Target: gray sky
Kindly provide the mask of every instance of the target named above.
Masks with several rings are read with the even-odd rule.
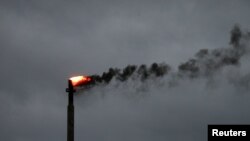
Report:
[[[64,90],[66,86],[67,78],[74,75],[101,73],[111,67],[123,67],[129,64],[150,64],[154,62],[165,62],[174,67],[190,58],[201,48],[213,49],[214,48],[227,47],[229,42],[229,33],[234,23],[239,23],[244,30],[249,29],[250,21],[249,15],[250,11],[250,2],[246,0],[208,0],[204,1],[196,0],[186,0],[180,1],[172,0],[108,0],[70,1],[48,0],[37,1],[27,0],[1,0],[0,5],[0,60],[1,66],[0,105],[1,109],[0,122],[0,140],[18,141],[41,140],[66,140],[66,115],[67,95]],[[194,115],[201,114],[205,107],[204,116],[209,116],[208,112],[213,112],[209,106],[209,102],[213,101],[213,97],[205,105],[200,106],[206,98],[198,96],[195,103],[191,99],[201,93],[201,90],[189,90],[189,88],[195,87],[198,82],[193,82],[187,86],[184,81],[183,86],[177,87],[191,93],[190,97],[186,96],[181,97],[161,96],[170,89],[164,88],[154,88],[142,95],[150,95],[156,92],[157,96],[148,98],[139,104],[126,98],[99,98],[98,94],[102,95],[120,93],[133,93],[133,90],[125,90],[129,87],[122,87],[116,90],[115,87],[105,88],[97,88],[91,91],[96,96],[77,96],[76,101],[77,113],[76,120],[76,136],[78,140],[86,138],[90,140],[126,140],[126,136],[130,140],[181,140],[178,136],[188,130],[187,140],[202,139],[206,137],[200,128],[205,128],[208,121],[217,121],[206,117],[197,117],[195,130],[188,128],[193,124],[192,115],[187,115],[188,119],[183,119],[186,111],[192,110]],[[214,93],[223,95],[228,92],[223,89],[228,88],[228,84],[221,83],[222,87],[214,92],[208,90],[205,94]],[[233,100],[233,96],[226,99],[224,105],[219,101],[215,102],[221,107],[241,103]],[[250,113],[245,116],[228,119],[229,122],[236,121],[248,122]],[[176,93],[180,95],[185,92],[177,89],[170,93]],[[224,122],[222,116],[210,116]],[[160,100],[169,98],[176,103],[165,101]],[[224,113],[232,116],[228,107]],[[240,116],[244,110],[236,111]],[[222,109],[218,109],[216,113],[220,113]],[[173,122],[170,121],[179,117],[181,117]],[[242,97],[235,99],[240,101]],[[242,102],[241,106],[247,103]],[[164,106],[168,108],[162,110]],[[173,115],[169,117],[169,113]],[[186,125],[184,129],[182,125]]]

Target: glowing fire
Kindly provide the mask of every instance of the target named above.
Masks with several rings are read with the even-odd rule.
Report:
[[[77,86],[83,84],[84,84],[91,81],[91,78],[86,76],[74,76],[76,77],[71,77],[70,79],[72,83],[73,86]]]

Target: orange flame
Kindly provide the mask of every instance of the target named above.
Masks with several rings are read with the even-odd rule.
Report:
[[[71,77],[70,79],[72,83],[73,86],[76,86],[87,83],[87,82],[91,81],[91,78],[86,76],[74,76],[76,77]]]

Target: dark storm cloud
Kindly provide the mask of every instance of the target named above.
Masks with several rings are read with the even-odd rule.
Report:
[[[150,64],[154,62],[163,62],[175,66],[186,60],[198,50],[204,48],[214,48],[226,46],[229,40],[228,33],[234,23],[238,23],[244,28],[249,28],[250,22],[248,17],[249,9],[249,2],[245,0],[239,1],[230,0],[224,1],[167,1],[163,0],[145,1],[140,0],[130,1],[99,1],[95,0],[87,1],[66,1],[52,0],[34,1],[30,0],[20,1],[13,1],[1,0],[0,5],[0,46],[1,80],[0,84],[1,128],[1,140],[63,140],[66,136],[66,95],[64,91],[67,77],[72,75],[101,73],[111,67],[122,67],[128,64]],[[127,122],[126,129],[134,129],[125,133],[135,139],[143,140],[150,139],[165,139],[165,135],[161,134],[161,130],[155,130],[154,117],[149,116],[154,113],[148,112],[142,107],[138,111],[143,111],[150,119],[144,119],[139,123],[143,113],[138,113],[137,118],[130,118],[126,121],[118,111],[116,120]],[[109,124],[109,118],[117,112],[103,110],[107,112],[105,120],[95,118],[101,114],[101,107],[93,108],[89,107],[91,114],[87,114],[88,127],[88,133],[81,136],[86,129],[80,125],[85,125],[84,120],[78,120],[78,138],[89,137],[94,140],[100,138],[102,133],[97,131],[98,129],[90,127],[92,124],[99,128],[101,124]],[[110,140],[124,136],[120,131],[122,126],[114,127],[119,121],[112,123],[111,131],[118,127],[116,134],[121,136],[113,136]],[[152,112],[163,104],[159,100],[153,100]],[[161,124],[161,118],[166,118],[156,112],[157,125]],[[126,101],[121,100],[115,101],[109,104],[125,103],[120,108],[126,107]],[[149,125],[144,128],[153,130],[140,130],[148,120]],[[112,132],[103,133],[104,138],[110,137]],[[130,111],[132,107],[125,108],[124,116]],[[225,93],[222,88],[214,93]],[[172,118],[184,115],[176,113]],[[154,88],[152,93],[162,93],[162,91],[156,92]],[[137,110],[131,110],[132,114],[137,112]],[[182,104],[169,105],[175,107]],[[175,108],[167,110],[174,112]],[[136,135],[131,132],[137,130]],[[124,88],[115,90],[119,92]],[[189,93],[197,93],[190,90]],[[107,101],[104,100],[104,108]],[[185,122],[181,118],[179,122]],[[179,128],[172,132],[178,132]],[[184,92],[179,89],[179,93]],[[136,126],[137,122],[140,126]]]

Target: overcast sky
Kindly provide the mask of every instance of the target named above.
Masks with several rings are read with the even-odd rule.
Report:
[[[0,73],[1,77],[0,88],[0,140],[17,141],[23,141],[66,140],[66,117],[67,95],[65,90],[68,77],[81,74],[99,74],[111,67],[123,67],[129,64],[150,64],[154,62],[165,62],[176,69],[178,65],[192,57],[199,49],[206,48],[210,49],[228,47],[230,31],[235,22],[240,24],[243,30],[249,30],[250,20],[249,16],[250,10],[250,4],[249,0],[156,0],[73,0],[69,1],[51,0],[42,0],[38,1],[32,0],[0,0],[0,62],[1,66]],[[81,95],[76,98],[76,120],[76,136],[77,140],[87,139],[91,141],[104,140],[167,140],[182,140],[181,135],[191,140],[198,139],[206,139],[206,126],[208,121],[212,122],[217,120],[209,118],[209,114],[215,106],[210,108],[209,102],[214,101],[214,96],[205,105],[199,106],[205,101],[206,97],[199,97],[203,87],[203,81],[198,80],[189,84],[185,81],[179,88],[168,93],[173,94],[177,93],[181,96],[174,97],[160,95],[169,89],[156,87],[142,95],[150,95],[155,92],[157,96],[150,98],[140,103],[119,97],[112,98],[113,94],[120,93],[137,93],[132,90],[126,90],[130,85],[115,89],[115,87],[105,88],[97,88],[90,91],[96,95],[91,97]],[[220,113],[224,106],[230,106],[225,111],[225,115],[234,117],[227,120],[223,120],[225,116],[210,116],[214,118],[221,117],[219,121],[244,121],[249,122],[249,114],[241,115],[244,110],[238,110],[235,117],[230,113],[231,104],[238,104],[242,97],[238,98],[232,97],[226,98],[226,103],[219,105],[222,109],[218,109],[216,113]],[[205,94],[214,93],[223,95],[229,91],[232,96],[237,89],[231,88],[226,84],[221,84],[222,87],[214,92],[208,90]],[[195,108],[194,115],[203,113],[202,117],[197,117],[194,129],[190,129],[193,123],[192,116],[184,113]],[[111,93],[111,97],[102,99],[98,95]],[[181,97],[185,91],[190,92],[190,96]],[[195,90],[189,89],[198,85],[199,89]],[[245,105],[249,106],[245,100],[239,108]],[[198,97],[196,102],[192,101],[193,97]],[[218,101],[214,105],[222,102]],[[179,90],[181,87],[184,91]],[[161,99],[169,99],[165,101]],[[169,107],[165,109],[161,107]]]

